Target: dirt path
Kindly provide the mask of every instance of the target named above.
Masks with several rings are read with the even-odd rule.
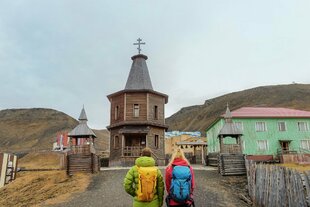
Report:
[[[227,206],[246,207],[247,205],[239,199],[238,194],[243,192],[245,187],[246,179],[244,176],[237,176],[223,177],[218,174],[216,170],[195,170],[196,184],[196,188],[194,192],[196,207],[205,207],[210,206],[214,207]],[[55,205],[52,207],[103,207],[107,206],[114,207],[128,207],[132,206],[132,199],[123,189],[122,182],[127,170],[121,169],[123,170],[104,171],[100,172],[93,180],[86,192],[75,195],[72,200],[66,203]]]

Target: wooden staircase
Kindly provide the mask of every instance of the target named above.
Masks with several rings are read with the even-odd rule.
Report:
[[[218,166],[219,172],[221,175],[242,175],[246,174],[246,172],[245,159],[243,154],[239,154],[221,153],[219,156],[219,162]]]
[[[99,170],[99,157],[95,154],[93,152],[92,154],[90,150],[84,150],[85,146],[84,145],[82,150],[80,149],[74,151],[74,150],[68,153],[67,156],[67,172],[69,175],[73,174],[77,172],[82,172],[91,173],[98,172]]]

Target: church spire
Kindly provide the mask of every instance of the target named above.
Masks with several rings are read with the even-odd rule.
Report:
[[[88,121],[84,107],[84,104],[80,114],[79,119],[79,121]]]
[[[132,61],[133,60],[129,75],[126,83],[125,90],[153,90],[152,84],[146,62],[147,58],[148,59],[147,55],[139,54],[131,57]],[[140,54],[140,50],[141,52],[140,45],[141,44],[139,41],[139,46],[138,48]],[[138,40],[140,39],[141,41],[140,37]]]
[[[232,123],[232,115],[229,108],[229,104],[227,102],[227,105],[226,112],[224,116],[226,124],[227,123]]]

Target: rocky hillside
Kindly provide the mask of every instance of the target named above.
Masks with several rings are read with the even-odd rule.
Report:
[[[70,132],[78,123],[78,121],[64,113],[51,109],[36,108],[34,109],[9,109],[0,111],[0,151],[27,151],[31,149],[51,149],[57,133],[62,132]],[[98,142],[97,147],[100,149],[107,149],[107,140],[108,132],[105,130],[96,130],[95,132],[98,137]]]
[[[218,117],[225,112],[227,103],[229,103],[230,108],[232,111],[241,107],[250,106],[281,107],[285,107],[295,109],[306,110],[310,111],[310,84],[293,84],[289,85],[264,86],[232,93],[211,99],[206,100],[204,104],[200,105],[185,107],[165,120],[169,126],[169,130],[192,131],[196,130],[200,131],[204,134],[206,128]]]

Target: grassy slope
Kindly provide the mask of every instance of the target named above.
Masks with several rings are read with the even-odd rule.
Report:
[[[12,151],[14,152],[27,151],[31,149],[39,149],[52,150],[52,144],[55,140],[57,133],[62,132],[70,132],[78,123],[78,121],[64,113],[51,109],[33,108],[35,109],[9,109],[0,111],[0,151]],[[108,134],[107,130],[94,130],[98,137],[96,142],[98,149],[104,150],[108,148]]]

